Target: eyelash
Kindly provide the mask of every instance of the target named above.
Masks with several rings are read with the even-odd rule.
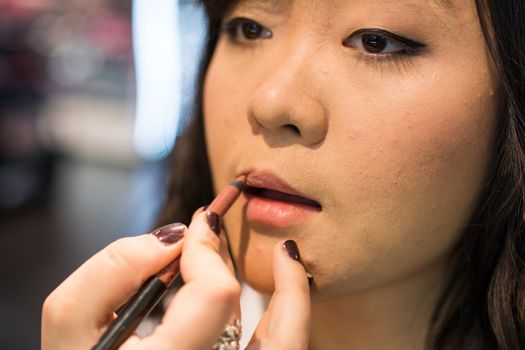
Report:
[[[238,17],[239,18],[234,18],[227,22],[223,25],[222,32],[226,34],[230,42],[231,43],[237,45],[251,45],[250,41],[253,42],[257,40],[273,38],[273,34],[267,29],[261,25],[257,22],[248,18]],[[264,32],[265,37],[261,38],[254,39],[250,39],[245,37],[244,39],[239,38],[239,35],[242,30],[242,25],[252,25]]]
[[[359,50],[359,54],[373,60],[390,59],[399,59],[406,58],[418,54],[426,45],[384,30],[376,28],[370,28],[366,29],[361,29],[351,34],[348,38],[343,41],[344,46],[356,49],[360,46],[365,46],[364,40],[367,38],[372,42],[377,41],[378,38],[385,44],[385,48],[389,46],[396,46],[400,49],[392,52],[380,53],[373,53],[365,49],[363,50]]]
[[[372,63],[406,60],[418,54],[426,45],[379,28],[358,29],[343,41],[343,46],[352,48],[358,51],[359,55],[358,58],[366,60]],[[227,36],[230,42],[235,45],[242,46],[247,46],[252,45],[261,40],[269,39],[273,37],[273,33],[257,22],[248,18],[238,17],[230,20],[224,24],[222,30]],[[380,40],[387,45],[400,47],[395,52],[380,53],[373,53],[365,50],[367,49],[360,50],[359,46],[363,47],[365,38],[374,41]],[[265,36],[261,37],[247,38],[243,32],[243,25],[249,25],[254,26],[250,29],[255,29]]]

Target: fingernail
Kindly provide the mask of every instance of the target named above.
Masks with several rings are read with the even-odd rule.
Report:
[[[285,250],[288,256],[294,260],[298,261],[304,268],[304,264],[300,255],[298,247],[295,241],[292,240],[288,240],[283,243],[283,247]],[[311,287],[314,281],[313,277],[310,273],[306,272],[307,277],[309,286]]]
[[[205,209],[207,209],[209,205],[206,205],[202,207],[202,210],[203,212],[207,210]]]
[[[159,228],[150,233],[157,237],[160,241],[166,245],[170,245],[175,243],[184,237],[184,233],[186,229],[185,225],[181,223],[174,223]]]
[[[298,247],[295,241],[293,240],[288,240],[283,243],[283,246],[289,257],[299,262],[299,263],[303,264],[299,251]]]
[[[221,218],[217,213],[210,211],[206,213],[206,219],[207,223],[210,228],[215,234],[219,235],[221,230]]]

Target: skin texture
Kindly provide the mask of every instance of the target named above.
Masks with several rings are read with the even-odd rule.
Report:
[[[225,33],[220,39],[206,77],[204,95],[205,130],[215,188],[220,189],[241,172],[251,169],[270,170],[308,197],[320,202],[323,210],[284,228],[266,227],[252,223],[244,217],[245,198],[240,198],[225,217],[224,223],[238,268],[247,282],[261,292],[270,293],[273,289],[271,262],[272,250],[277,242],[289,238],[296,240],[307,269],[314,277],[312,316],[312,349],[318,341],[326,348],[337,349],[338,344],[383,348],[381,341],[388,339],[389,349],[422,348],[428,321],[446,277],[447,261],[451,251],[471,218],[490,170],[496,123],[498,83],[486,49],[473,1],[458,1],[448,7],[436,1],[407,0],[397,1],[368,0],[344,1],[320,1],[242,2],[227,15],[224,22],[236,17],[245,17],[256,21],[271,32],[272,38],[232,42]],[[361,48],[345,46],[343,41],[362,28],[379,28],[427,45],[412,55],[372,56]]]

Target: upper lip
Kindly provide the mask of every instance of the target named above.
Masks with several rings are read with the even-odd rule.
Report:
[[[271,171],[257,170],[253,170],[242,173],[247,176],[246,181],[246,186],[265,189],[280,192],[291,195],[303,198],[316,203],[320,207],[322,206],[315,200],[306,196],[294,188],[285,181]]]

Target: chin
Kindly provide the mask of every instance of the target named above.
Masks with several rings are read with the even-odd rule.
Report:
[[[248,284],[251,288],[260,293],[269,297],[273,294],[274,290],[274,285],[273,280],[270,275],[270,279],[253,278],[253,279],[246,276],[243,276],[243,281]]]
[[[256,291],[266,296],[271,297],[274,292],[274,283],[272,267],[272,262],[269,256],[264,257],[260,254],[252,255],[248,254],[249,258],[241,259],[243,260],[236,259],[236,265],[241,276],[243,282],[247,284]],[[346,290],[341,282],[341,276],[328,276],[324,273],[318,273],[314,278],[314,282],[310,289],[312,301],[325,301],[340,297],[344,294]]]
[[[322,302],[340,298],[345,296],[344,292],[340,291],[342,289],[335,286],[327,286],[319,285],[314,283],[310,289],[310,293],[312,302]],[[271,274],[266,278],[259,278],[262,276],[257,276],[257,278],[250,278],[250,276],[243,276],[243,281],[247,284],[253,289],[259,293],[268,297],[271,297],[274,291],[274,287],[273,278]]]
[[[271,259],[263,259],[259,257],[255,259],[248,259],[242,260],[236,259],[238,270],[242,278],[242,280],[259,293],[270,296],[274,293],[274,285]]]

